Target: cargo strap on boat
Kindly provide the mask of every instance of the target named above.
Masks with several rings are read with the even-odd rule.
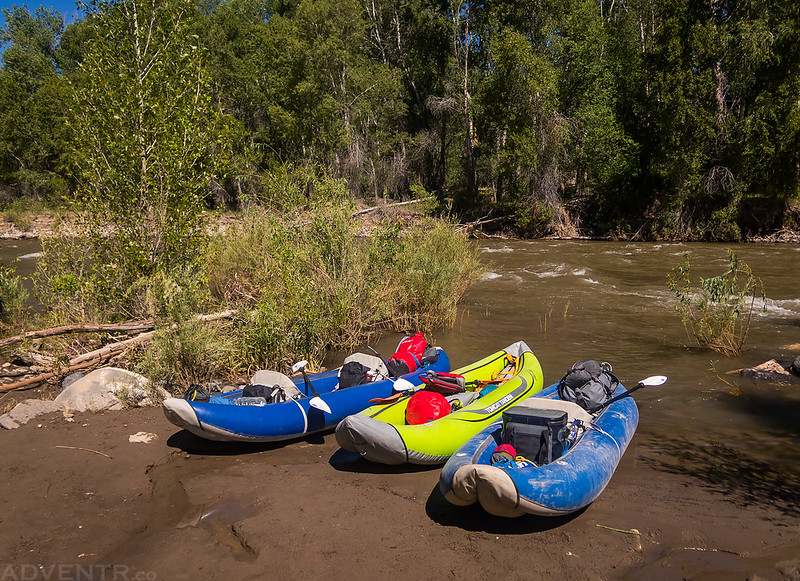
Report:
[[[506,357],[507,363],[504,368],[492,375],[491,379],[483,381],[476,382],[474,389],[476,391],[480,391],[490,385],[494,386],[506,382],[517,374],[518,368],[519,358],[507,353],[505,356]]]

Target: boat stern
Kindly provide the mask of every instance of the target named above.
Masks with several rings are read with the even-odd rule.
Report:
[[[453,504],[462,506],[479,502],[484,509],[492,515],[504,517],[515,517],[523,515],[525,511],[520,509],[519,504],[520,499],[515,483],[505,471],[493,466],[482,464],[466,464],[457,469],[452,478],[451,489],[445,493],[445,498]]]

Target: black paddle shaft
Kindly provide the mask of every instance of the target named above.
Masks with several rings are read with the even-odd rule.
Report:
[[[646,386],[641,382],[634,387],[615,397],[587,411],[591,414],[595,414],[615,402],[626,397],[628,397],[635,391]]]
[[[306,395],[308,398],[308,390],[309,388],[315,397],[320,397],[309,378],[305,370],[306,369],[302,369],[302,373],[304,378],[304,382],[306,386]]]

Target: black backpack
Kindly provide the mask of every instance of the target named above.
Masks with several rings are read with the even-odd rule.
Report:
[[[339,389],[343,389],[364,384],[370,381],[366,374],[370,371],[370,368],[356,361],[349,361],[342,366],[339,375]]]
[[[184,398],[190,401],[205,402],[209,402],[211,395],[208,390],[201,386],[197,384],[192,384],[187,390],[184,395]]]
[[[258,384],[246,384],[243,388],[242,393],[242,397],[264,397],[266,404],[275,403],[280,403],[301,397],[303,395],[297,390],[289,390],[281,386],[277,385],[270,386]]]
[[[601,364],[594,360],[582,360],[572,365],[558,384],[558,395],[561,400],[574,402],[587,410],[597,407],[612,398],[619,384],[618,379],[613,375],[611,365],[605,362]]]

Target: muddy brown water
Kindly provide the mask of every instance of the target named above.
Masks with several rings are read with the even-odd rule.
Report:
[[[631,386],[648,375],[667,375],[670,379],[663,387],[640,389],[635,396],[640,412],[636,451],[651,468],[688,476],[722,493],[734,493],[757,502],[767,501],[790,514],[800,513],[800,381],[778,384],[744,378],[731,372],[772,359],[790,360],[800,354],[800,246],[761,244],[722,245],[700,244],[653,244],[574,241],[490,241],[479,243],[486,274],[466,293],[453,329],[432,333],[428,339],[446,349],[455,369],[518,340],[524,340],[538,356],[545,374],[545,385],[556,382],[574,361],[589,358],[610,362],[622,383]],[[693,281],[723,273],[728,263],[727,248],[733,249],[765,284],[767,311],[756,309],[742,355],[734,358],[687,346],[688,338],[675,308],[676,299],[667,287],[666,274],[689,253],[693,267]],[[34,271],[40,243],[22,240],[0,242],[0,258],[27,278]],[[176,522],[187,517],[202,519],[205,513],[183,502],[172,513]],[[385,355],[391,353],[401,335],[388,334],[372,345]],[[153,471],[153,486],[171,486],[168,467]],[[216,506],[205,511],[237,512],[238,506]],[[328,364],[339,364],[344,354],[334,354]],[[797,546],[785,548],[787,557],[796,554]],[[221,459],[209,458],[208,470]]]
[[[454,329],[434,334],[435,341],[447,350],[456,368],[519,339],[524,340],[540,358],[547,385],[558,381],[573,362],[588,358],[610,362],[621,382],[629,387],[648,375],[667,375],[670,379],[663,387],[640,389],[635,396],[640,409],[638,444],[650,452],[648,461],[658,469],[694,476],[723,491],[739,491],[756,499],[765,497],[793,512],[800,503],[800,380],[779,384],[743,378],[733,371],[772,359],[791,360],[800,354],[800,246],[763,244],[654,244],[613,242],[536,240],[532,241],[485,241],[480,246],[487,272],[466,294]],[[729,264],[727,249],[732,249],[764,283],[767,311],[756,308],[742,354],[732,358],[691,346],[676,309],[676,298],[667,285],[667,273],[690,253],[692,267],[691,280],[698,286],[700,278],[721,275]],[[391,353],[394,339],[383,338],[380,351]]]
[[[572,363],[585,357],[611,362],[619,379],[629,387],[647,375],[662,374],[670,378],[663,387],[640,389],[635,396],[641,413],[637,435],[637,455],[652,468],[683,475],[721,494],[743,499],[744,504],[770,503],[788,514],[800,514],[800,379],[783,385],[740,377],[735,371],[773,358],[790,361],[800,354],[800,245],[741,244],[728,246],[707,244],[649,244],[573,241],[489,241],[480,246],[488,271],[467,293],[455,329],[434,337],[450,354],[455,367],[517,339],[525,340],[541,360],[546,385],[558,381]],[[690,278],[695,286],[701,278],[723,274],[728,264],[728,247],[747,263],[764,284],[767,311],[756,309],[742,355],[733,358],[686,346],[690,341],[675,309],[676,298],[667,286],[667,273],[689,253],[693,270]],[[693,571],[692,578],[717,578],[724,570],[732,578],[748,578],[758,564],[734,555],[717,555],[680,550],[642,568],[642,577],[656,578],[659,571]],[[774,561],[796,559],[800,552],[800,539],[775,550]]]

